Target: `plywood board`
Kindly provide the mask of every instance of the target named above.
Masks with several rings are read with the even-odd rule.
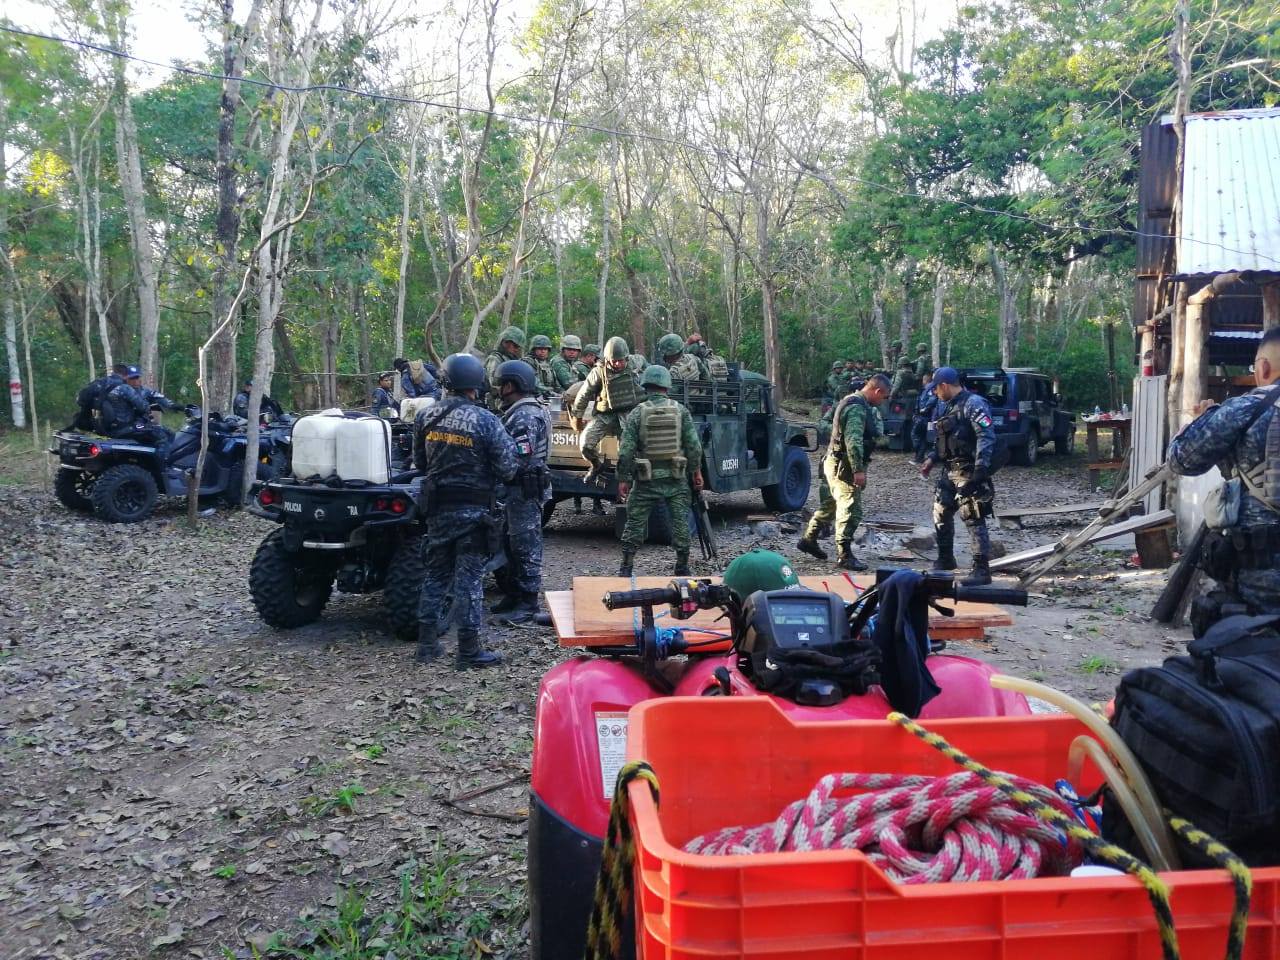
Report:
[[[1133,382],[1134,414],[1129,471],[1129,486],[1133,487],[1138,485],[1150,469],[1164,460],[1167,410],[1167,375],[1135,377]],[[1144,513],[1151,516],[1162,507],[1163,490],[1158,488],[1148,493],[1143,499]]]
[[[1046,507],[1042,506],[1012,507],[1004,507],[996,510],[995,516],[1000,519],[1013,519],[1027,517],[1065,515],[1088,512],[1095,512],[1104,505],[1104,501],[1099,500],[1085,503]]]
[[[576,577],[572,591],[573,619],[572,634],[561,628],[561,620],[568,626],[567,616],[557,617],[553,608],[553,616],[559,636],[590,637],[622,636],[620,643],[630,642],[640,611],[631,609],[607,610],[601,601],[605,592],[666,586],[671,577],[637,577],[633,579],[613,577]],[[1012,625],[1012,617],[1002,608],[994,605],[961,602],[947,607],[955,606],[955,616],[947,617],[932,610],[930,614],[930,631],[937,631],[940,638],[979,638],[985,628]],[[842,576],[806,576],[799,579],[809,589],[835,593],[850,602],[875,581],[873,576],[853,577],[851,581]],[[721,619],[721,610],[700,611],[679,625],[687,631],[702,629],[723,632],[727,627],[727,619]],[[668,617],[659,623],[671,625]],[[654,613],[666,611],[664,606]]]
[[[1079,548],[1141,530],[1173,522],[1174,514],[1168,510],[1162,510],[1150,516],[1142,516],[1132,517],[1112,525],[1100,528]],[[1060,540],[1051,544],[1047,544],[1017,553],[1008,555],[992,561],[990,566],[993,571],[1041,559],[1050,555],[1058,548]]]

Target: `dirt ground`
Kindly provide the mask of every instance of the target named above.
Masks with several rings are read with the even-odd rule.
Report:
[[[0,734],[0,942],[8,958],[237,957],[515,957],[526,953],[527,909],[523,890],[526,787],[538,677],[564,656],[548,630],[494,627],[490,640],[508,659],[500,669],[479,673],[414,668],[411,648],[387,636],[379,598],[336,595],[320,623],[286,634],[266,629],[252,612],[245,581],[251,555],[271,525],[242,513],[218,512],[193,535],[175,503],[137,527],[112,527],[70,513],[39,487],[0,486]],[[1128,550],[1088,550],[1036,585],[1031,606],[983,642],[955,647],[1090,700],[1108,698],[1121,672],[1173,653],[1190,635],[1149,624],[1146,616],[1166,572],[1136,570]],[[546,588],[566,589],[575,574],[611,574],[618,561],[610,517],[574,516],[571,502],[560,506],[546,546]],[[1034,469],[1008,467],[997,476],[998,506],[1072,503],[1088,499],[1082,457],[1045,457]],[[928,524],[931,490],[902,454],[885,453],[871,465],[867,519]],[[716,498],[712,510],[726,560],[756,543],[790,554],[803,573],[833,572],[833,567],[796,553],[787,527],[747,521],[763,510],[757,495]],[[1009,552],[1058,538],[1078,517],[994,532]],[[903,539],[869,527],[861,552],[872,562],[902,554]],[[637,573],[669,572],[671,553],[650,547],[638,559]],[[456,808],[447,798],[504,780],[510,785]]]

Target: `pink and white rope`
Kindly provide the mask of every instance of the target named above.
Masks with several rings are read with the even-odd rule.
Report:
[[[822,777],[807,798],[790,803],[775,821],[752,827],[731,827],[707,833],[686,843],[686,852],[710,855],[725,855],[842,849],[860,849],[895,881],[908,884],[935,882],[1013,879],[1066,874],[1083,859],[1079,844],[1016,807],[1006,796],[973,773],[961,772],[945,777],[887,774],[832,774]],[[1015,784],[1070,816],[1072,810],[1055,792],[1031,781],[1005,774]],[[837,791],[861,791],[838,796]]]

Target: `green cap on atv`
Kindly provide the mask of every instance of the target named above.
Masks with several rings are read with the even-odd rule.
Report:
[[[758,590],[768,591],[798,587],[800,583],[791,563],[787,558],[775,552],[758,549],[753,549],[732,561],[726,570],[723,579],[724,585],[734,592],[741,601]]]
[[[511,326],[502,331],[499,337],[499,343],[510,341],[514,343],[521,348],[525,347],[526,340],[524,332],[519,327]]]

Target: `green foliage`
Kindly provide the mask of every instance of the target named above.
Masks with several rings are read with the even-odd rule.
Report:
[[[310,811],[317,816],[324,816],[333,812],[344,813],[355,813],[357,799],[367,793],[362,784],[356,781],[343,786],[328,796],[313,796],[308,803]]]

